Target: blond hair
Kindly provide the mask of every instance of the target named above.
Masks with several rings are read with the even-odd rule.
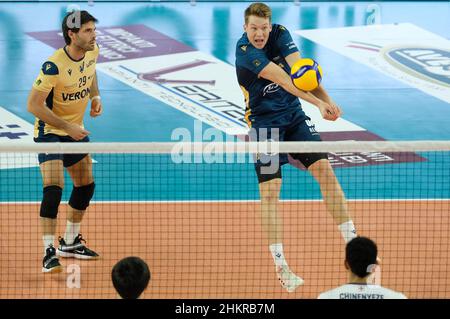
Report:
[[[268,18],[270,22],[271,21],[272,13],[270,7],[263,3],[252,3],[245,11],[245,24],[249,23],[248,22],[248,19],[251,15],[263,18]]]

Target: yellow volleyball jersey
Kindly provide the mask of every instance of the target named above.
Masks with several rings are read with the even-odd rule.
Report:
[[[96,44],[95,50],[86,52],[84,58],[78,61],[73,60],[68,54],[65,48],[60,48],[43,64],[39,74],[33,85],[35,89],[49,94],[46,100],[46,105],[58,116],[68,122],[77,124],[83,127],[83,119],[86,108],[90,99],[90,89],[94,78],[97,58],[100,50]],[[37,137],[47,134],[54,134],[64,136],[69,134],[64,131],[50,125],[36,118],[35,125],[34,136]]]

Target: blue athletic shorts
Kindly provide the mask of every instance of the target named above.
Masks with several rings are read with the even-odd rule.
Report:
[[[52,154],[40,153],[38,155],[39,165],[47,161],[54,160],[63,160],[63,167],[69,167],[77,163],[87,156],[89,154]],[[48,142],[63,142],[61,143],[69,142],[89,142],[88,135],[83,139],[79,141],[75,140],[69,136],[61,136],[54,134],[47,134],[45,135],[34,139],[35,143]]]
[[[320,135],[315,129],[315,127],[310,118],[304,114],[301,110],[296,111],[279,118],[275,122],[262,123],[258,126],[253,125],[250,135],[251,140],[264,141],[268,140],[275,141],[321,141]],[[278,154],[258,154],[255,163],[255,167],[258,177],[259,183],[276,178],[281,178],[281,172],[280,167],[289,162],[288,154],[284,153]],[[294,159],[298,160],[307,168],[320,159],[328,159],[327,153],[289,153]],[[266,169],[270,166],[270,170]]]

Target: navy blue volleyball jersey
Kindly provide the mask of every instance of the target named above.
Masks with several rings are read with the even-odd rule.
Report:
[[[271,62],[277,64],[290,74],[290,67],[286,61],[285,57],[299,50],[293,41],[289,31],[284,27],[277,24],[273,24],[268,41],[263,49],[256,49],[250,42],[246,33],[238,40],[236,48],[236,71],[239,84],[244,94],[246,106],[245,119],[250,127],[255,126],[269,125],[275,122],[286,114],[295,110],[301,110],[299,99],[276,84],[263,78],[258,78],[258,74]]]

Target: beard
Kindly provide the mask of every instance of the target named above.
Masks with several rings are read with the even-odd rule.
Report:
[[[84,51],[93,51],[95,48],[95,41],[94,44],[89,43],[91,42],[82,42],[80,41],[77,45],[78,48]]]
[[[93,51],[95,48],[95,42],[92,44],[88,43],[85,45],[83,49],[86,51]]]

